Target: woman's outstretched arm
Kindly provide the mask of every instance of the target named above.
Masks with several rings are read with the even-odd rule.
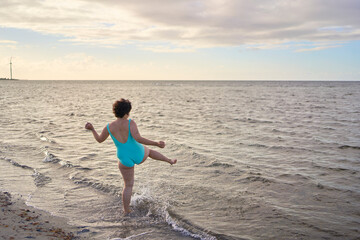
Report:
[[[165,146],[165,142],[161,141],[158,141],[158,142],[147,139],[141,136],[139,132],[136,124],[135,121],[131,120],[130,124],[130,128],[131,134],[136,141],[142,144],[147,145],[151,145],[156,146],[162,148],[166,147]]]
[[[98,134],[91,123],[87,122],[85,126],[85,128],[92,131],[93,135],[97,142],[101,143],[102,142],[106,140],[109,135],[109,133],[106,126],[105,126],[100,135]]]

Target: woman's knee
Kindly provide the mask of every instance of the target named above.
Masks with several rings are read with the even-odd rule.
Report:
[[[129,181],[124,183],[125,186],[123,187],[127,188],[132,189],[134,184],[134,181]]]
[[[156,152],[155,150],[149,149],[149,157],[152,158],[153,158],[153,157]]]
[[[129,168],[127,167],[120,166],[119,168],[122,175],[124,181],[125,187],[132,187],[134,183],[134,167]]]

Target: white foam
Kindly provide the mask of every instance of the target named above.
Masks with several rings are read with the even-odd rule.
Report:
[[[166,200],[154,198],[149,188],[145,187],[140,189],[140,193],[135,193],[133,197],[131,199],[131,206],[132,206],[138,211],[143,212],[147,215],[145,216],[155,215],[160,216],[164,216],[164,212],[168,205],[168,203]]]
[[[193,233],[186,229],[182,227],[172,218],[167,210],[169,206],[169,202],[164,199],[160,200],[153,197],[149,188],[142,188],[139,194],[135,193],[131,200],[131,205],[141,211],[141,208],[148,208],[147,211],[148,211],[147,216],[151,214],[157,215],[163,218],[169,226],[170,226],[176,231],[180,233],[185,236],[189,236],[193,238],[204,240],[216,240],[216,238],[205,233],[197,234]],[[125,239],[131,239],[130,238]],[[133,235],[136,236],[138,235]]]
[[[40,140],[44,141],[48,141],[48,139],[46,137],[42,136],[41,135]]]
[[[59,162],[59,159],[55,158],[57,157],[55,156],[47,151],[47,150],[44,151],[45,159],[44,157],[43,162],[52,162],[56,163]]]
[[[186,229],[179,226],[174,219],[173,220],[167,211],[166,212],[166,221],[175,231],[179,232],[184,235],[187,236],[189,236],[193,238],[204,240],[216,240],[216,238],[212,236],[205,234],[206,233],[200,234],[196,234],[191,232]]]

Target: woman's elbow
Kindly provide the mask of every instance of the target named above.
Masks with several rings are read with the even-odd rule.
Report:
[[[139,136],[135,136],[133,137],[137,142],[141,143],[142,141],[142,137],[138,135]]]
[[[96,139],[98,143],[100,143],[104,142],[107,138],[109,136],[103,135],[99,135],[99,137],[98,135]]]

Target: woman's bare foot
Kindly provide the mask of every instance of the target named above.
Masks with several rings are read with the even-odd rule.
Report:
[[[177,163],[177,159],[172,160],[170,159],[169,163],[172,165]]]
[[[132,212],[132,210],[128,210],[130,211],[124,211],[124,216],[130,216],[130,215]]]

